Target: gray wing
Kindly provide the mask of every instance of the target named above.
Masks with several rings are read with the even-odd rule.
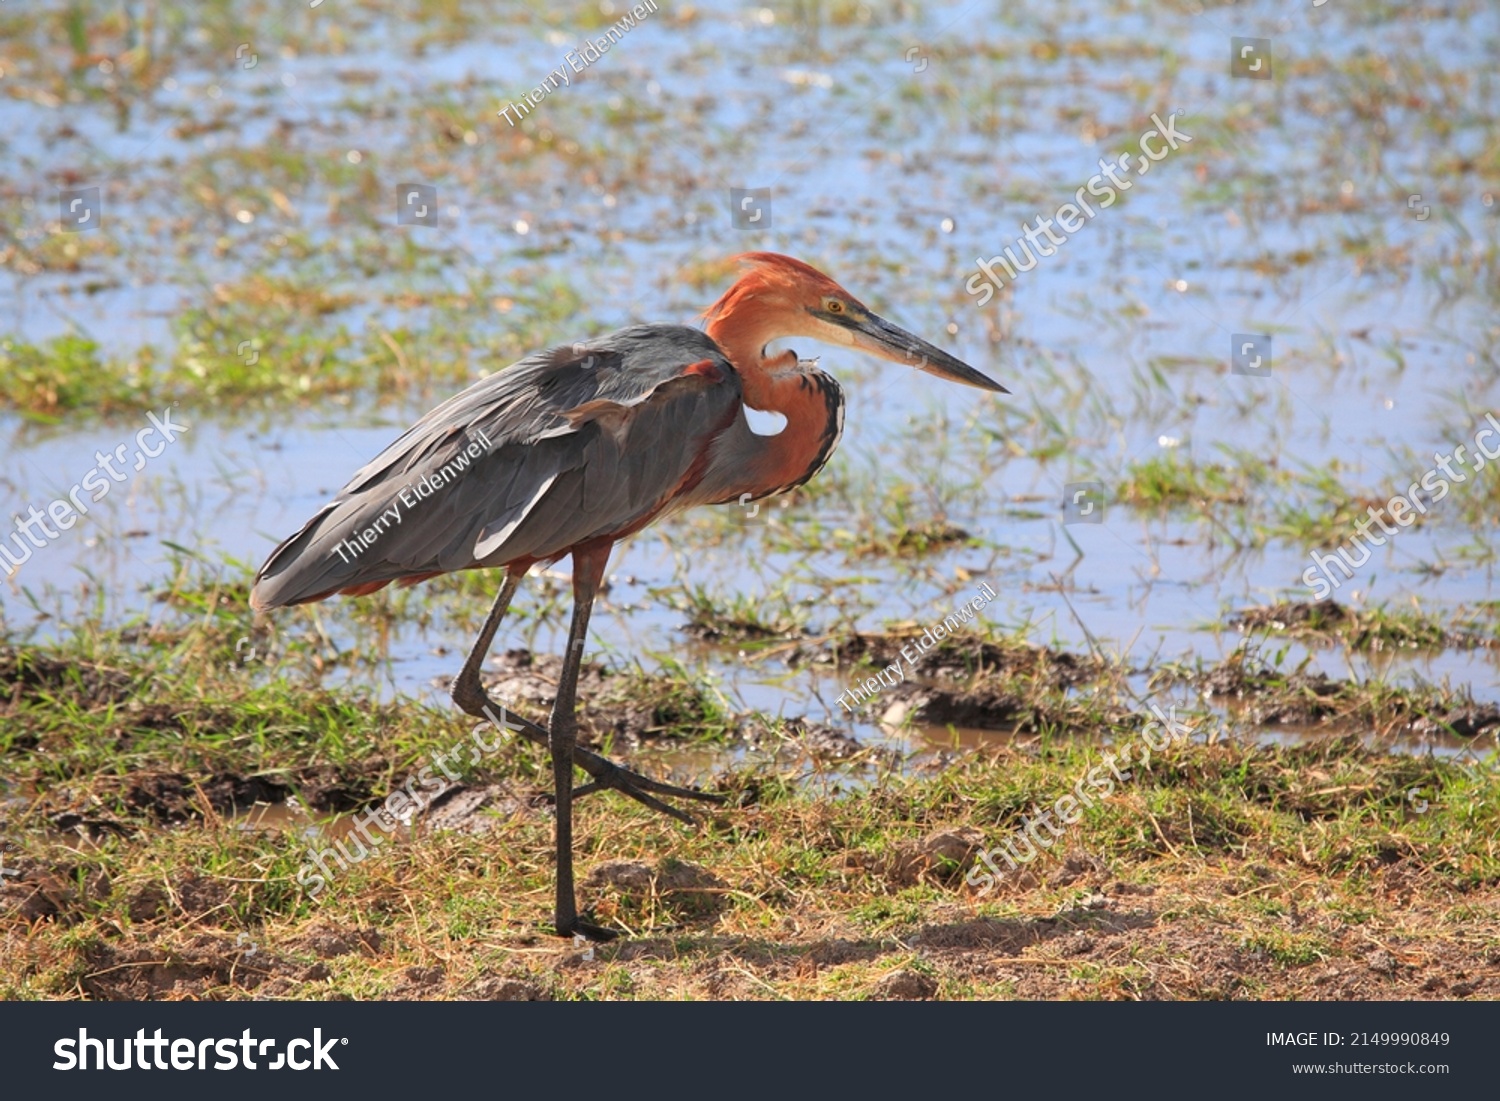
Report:
[[[412,582],[452,570],[554,560],[589,539],[629,534],[672,507],[673,499],[700,480],[710,442],[735,419],[741,404],[740,379],[717,345],[699,330],[676,326],[634,326],[606,336],[531,356],[470,387],[433,410],[357,473],[331,502],[273,552],[255,579],[250,604],[260,610],[322,599],[337,592],[367,593],[397,579]]]

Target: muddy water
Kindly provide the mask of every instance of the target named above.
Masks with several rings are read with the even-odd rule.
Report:
[[[634,319],[687,321],[719,291],[682,278],[691,266],[744,248],[773,248],[813,259],[885,313],[1007,382],[1009,399],[943,387],[835,349],[814,349],[850,392],[840,471],[868,478],[872,497],[901,487],[980,541],[908,562],[781,546],[789,524],[858,529],[871,503],[843,500],[705,526],[689,517],[621,549],[593,632],[603,654],[651,662],[683,651],[683,616],[665,595],[698,585],[721,597],[782,592],[817,631],[850,606],[862,627],[940,621],[980,578],[1000,592],[987,620],[1075,650],[1096,642],[1142,670],[1166,659],[1216,663],[1242,642],[1222,616],[1242,605],[1303,596],[1307,549],[1293,537],[1239,546],[1303,499],[1286,486],[1253,488],[1243,522],[1106,503],[1101,523],[1061,523],[1065,484],[1117,478],[1129,464],[1160,455],[1319,472],[1377,498],[1418,478],[1500,403],[1495,347],[1497,182],[1456,166],[1494,148],[1492,64],[1500,11],[1474,3],[1415,18],[1260,4],[1193,14],[1130,6],[926,4],[916,17],[797,23],[787,10],[708,1],[678,27],[665,12],[639,27],[584,79],[544,100],[533,139],[593,142],[610,168],[574,174],[547,152],[520,153],[494,111],[553,68],[596,13],[481,20],[457,34],[362,15],[344,31],[350,48],[327,50],[325,26],[305,15],[265,23],[254,70],[233,64],[234,34],[203,28],[186,38],[171,77],[120,115],[99,99],[0,98],[17,229],[35,244],[56,216],[53,180],[96,163],[116,163],[104,230],[114,247],[70,272],[0,271],[0,332],[28,341],[81,330],[113,350],[175,344],[174,316],[265,263],[270,214],[242,226],[216,207],[212,233],[184,224],[209,217],[183,182],[213,168],[226,195],[257,186],[232,166],[276,147],[372,174],[373,199],[321,168],[274,232],[303,234],[354,303],[319,324],[408,326],[420,334],[433,313],[391,305],[414,277],[362,268],[330,203],[371,205],[372,233],[397,233],[380,205],[398,180],[421,177],[430,103],[448,103],[459,138],[440,183],[451,228],[434,238],[430,290],[544,259],[588,304],[554,333],[560,341]],[[232,577],[254,564],[449,386],[429,395],[226,416],[218,403],[177,403],[188,432],[0,585],[0,625],[52,637],[99,600],[108,621],[171,615],[151,598],[184,549]],[[1497,599],[1489,532],[1460,518],[1457,492],[1432,523],[1401,532],[1337,597],[1440,611]],[[1065,201],[1157,114],[1176,113],[1191,141],[1156,165],[1123,198],[982,310],[963,289],[976,263],[1015,241],[1018,224]],[[0,413],[0,496],[8,513],[61,495],[108,449],[146,424],[142,416],[34,424]],[[837,676],[711,649],[694,658],[735,705],[845,725],[864,742],[909,744],[872,720],[842,713]],[[332,675],[373,679],[382,693],[441,701],[481,607],[455,618],[446,599],[426,626],[401,621],[378,643],[376,668]],[[1405,652],[1373,658],[1291,645],[1287,659],[1337,674],[1470,684],[1483,697],[1500,683],[1494,651]],[[1274,81],[1229,79],[1225,64],[1232,34],[1273,37],[1279,67]],[[1232,333],[1272,333],[1275,366],[1265,379],[1228,372]],[[736,230],[725,213],[727,187],[773,187],[772,225]],[[557,648],[563,623],[524,598],[517,615],[534,647]],[[506,317],[474,305],[476,329],[502,333]],[[350,623],[332,621],[340,646],[372,646]],[[15,84],[27,64],[12,57],[4,81]]]

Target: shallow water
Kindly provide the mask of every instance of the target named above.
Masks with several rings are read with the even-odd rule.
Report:
[[[686,650],[673,594],[697,585],[720,597],[774,593],[818,631],[844,606],[864,625],[938,622],[983,579],[1000,592],[988,622],[1077,650],[1093,641],[1144,670],[1165,659],[1217,661],[1242,641],[1222,620],[1231,607],[1305,596],[1306,547],[1281,537],[1244,550],[1248,532],[1298,500],[1296,487],[1260,486],[1242,507],[1163,512],[1106,502],[1102,524],[1061,524],[1066,483],[1118,479],[1130,464],[1164,452],[1238,465],[1222,448],[1290,470],[1333,471],[1341,485],[1382,499],[1418,478],[1499,405],[1495,58],[1500,11],[1476,2],[1418,14],[1256,4],[1197,12],[1136,4],[937,4],[878,14],[859,6],[760,8],[713,2],[655,14],[529,117],[526,136],[494,116],[606,17],[579,5],[453,27],[434,18],[298,12],[189,31],[169,52],[170,79],[115,110],[96,65],[54,104],[35,91],[71,55],[52,31],[63,5],[0,46],[0,143],[10,232],[29,249],[57,236],[56,181],[105,187],[102,229],[76,234],[81,270],[24,274],[13,259],[0,269],[0,332],[27,342],[80,330],[117,355],[147,343],[170,355],[176,316],[258,271],[300,273],[354,300],[308,327],[400,327],[434,337],[455,318],[427,295],[472,293],[457,315],[483,337],[504,335],[508,315],[485,306],[541,266],[581,296],[581,314],[537,323],[559,342],[632,320],[689,321],[724,285],[688,278],[695,266],[747,248],[775,248],[814,261],[879,310],[1006,382],[1012,397],[980,395],[802,342],[849,390],[845,438],[832,471],[868,497],[820,497],[790,510],[679,519],[619,550],[593,631],[604,654],[651,662]],[[96,607],[111,621],[169,615],[152,596],[183,547],[233,577],[257,564],[406,424],[456,387],[425,393],[246,413],[160,394],[190,430],[0,585],[0,626],[48,637]],[[1428,525],[1400,532],[1335,598],[1441,611],[1497,599],[1489,524],[1463,519],[1459,487]],[[1052,211],[1160,116],[1175,112],[1191,138],[984,309],[963,289],[977,261],[1015,242],[1019,223]],[[15,512],[65,494],[106,450],[146,425],[143,415],[39,425],[0,413],[0,499]],[[855,530],[871,506],[906,487],[917,511],[943,516],[981,541],[911,561],[780,544],[798,524]],[[441,700],[483,607],[453,623],[449,596],[427,626],[399,622],[363,671],[384,692]],[[845,724],[832,676],[739,659],[732,648],[693,648],[692,657],[736,704]],[[1314,668],[1411,683],[1446,680],[1491,697],[1500,680],[1494,650],[1352,655],[1338,648],[1307,651]],[[440,187],[441,224],[434,230],[391,225],[394,185],[413,179]],[[1274,80],[1230,79],[1230,36],[1273,38]],[[772,187],[771,226],[736,230],[728,218],[729,187]],[[1270,378],[1229,372],[1232,333],[1273,335]],[[558,647],[562,622],[553,611],[524,625],[532,645]],[[345,646],[369,640],[335,617],[329,627]],[[259,59],[248,71],[233,55],[244,40]],[[891,736],[862,720],[862,741]],[[307,240],[306,256],[276,241]]]

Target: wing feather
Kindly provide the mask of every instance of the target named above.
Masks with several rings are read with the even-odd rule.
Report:
[[[388,582],[461,569],[556,559],[587,540],[630,533],[670,506],[672,495],[693,479],[712,440],[732,422],[742,402],[739,377],[717,346],[699,330],[676,326],[636,326],[587,342],[536,354],[475,384],[432,410],[359,471],[329,504],[273,551],[256,578],[250,601],[258,609],[308,602],[354,588],[366,593]],[[687,371],[709,360],[719,371]]]

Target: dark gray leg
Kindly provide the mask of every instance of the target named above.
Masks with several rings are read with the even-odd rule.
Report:
[[[652,796],[654,794],[715,803],[724,803],[726,796],[660,783],[619,766],[592,751],[576,746],[576,684],[589,615],[610,549],[605,548],[590,555],[575,555],[575,610],[567,654],[550,724],[555,731],[566,699],[566,735],[570,763],[561,765],[552,734],[541,726],[509,711],[489,697],[479,677],[483,664],[523,575],[508,571],[499,594],[451,691],[453,700],[466,714],[487,720],[498,729],[506,729],[548,747],[553,756],[559,830],[558,934],[570,936],[573,930],[606,936],[608,931],[582,927],[575,915],[571,869],[571,799],[602,790],[616,790],[648,807],[690,825],[697,825],[695,817]],[[592,782],[573,790],[570,766],[577,765],[592,778]],[[567,912],[563,908],[564,886],[563,822],[566,815]],[[597,572],[586,582],[587,600],[580,597],[579,581],[592,570]],[[590,561],[587,569],[580,558]]]
[[[563,937],[578,932],[596,938],[608,931],[581,924],[577,918],[572,859],[572,831],[573,769],[577,722],[575,710],[577,681],[593,603],[606,567],[611,546],[606,545],[601,548],[579,549],[572,554],[574,601],[572,623],[549,725],[551,755],[553,764],[556,805],[556,932]]]

